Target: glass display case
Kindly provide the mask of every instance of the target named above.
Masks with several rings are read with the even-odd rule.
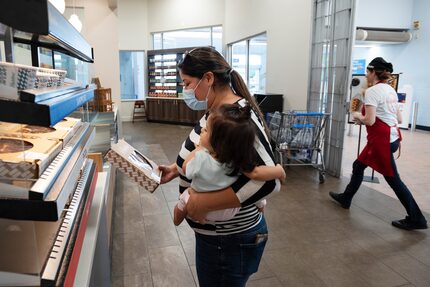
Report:
[[[102,172],[103,178],[99,180],[95,162],[87,157],[95,137],[97,126],[69,115],[84,105],[94,97],[95,86],[65,80],[67,71],[45,68],[54,66],[54,51],[88,62],[93,62],[93,52],[90,45],[48,1],[33,1],[17,0],[3,2],[0,17],[0,173],[0,286],[72,286],[79,269],[80,259],[95,250],[87,250],[83,243],[88,238],[87,222],[91,216],[96,216],[98,211],[93,212],[93,198],[104,198],[106,194],[104,188],[112,176]],[[27,61],[24,65],[15,62],[16,56],[13,51],[16,46],[22,48],[21,57]],[[103,233],[100,238],[108,238]]]

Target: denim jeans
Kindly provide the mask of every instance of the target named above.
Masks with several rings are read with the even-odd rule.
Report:
[[[244,287],[250,276],[257,271],[268,237],[268,232],[264,216],[263,215],[260,223],[251,229],[238,234],[228,235],[218,235],[212,236],[195,233],[196,241],[196,268],[200,287]]]
[[[393,153],[397,151],[399,147],[399,140],[398,140],[390,144],[391,156],[391,163],[393,170],[394,174],[392,177],[388,176],[383,176],[389,185],[393,190],[400,201],[405,208],[408,215],[407,219],[415,223],[421,224],[426,222],[426,220],[414,199],[411,193],[407,187],[403,182],[399,176],[394,158]],[[350,183],[347,186],[344,193],[345,200],[352,200],[353,197],[358,190],[363,180],[364,171],[368,166],[357,160],[353,164],[353,171]]]

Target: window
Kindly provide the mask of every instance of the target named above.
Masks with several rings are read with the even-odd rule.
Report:
[[[242,41],[236,43],[231,46],[232,56],[231,61],[231,65],[242,77],[246,82],[247,84],[247,64],[248,60],[247,49],[247,43],[246,41]]]
[[[144,99],[144,51],[121,51],[119,56],[120,60],[120,86],[121,100],[133,100]]]
[[[214,26],[210,27],[193,28],[181,30],[161,32],[152,34],[153,38],[153,49],[162,49],[181,48],[203,46],[212,46],[216,48],[219,52],[222,52],[222,26]]]
[[[248,87],[251,93],[264,93],[266,90],[266,69],[267,47],[267,33],[263,33],[228,45],[230,53],[230,62],[233,68],[241,75]]]

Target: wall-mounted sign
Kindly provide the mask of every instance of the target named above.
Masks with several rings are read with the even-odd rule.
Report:
[[[352,74],[366,74],[366,60],[364,59],[354,59],[352,63]]]

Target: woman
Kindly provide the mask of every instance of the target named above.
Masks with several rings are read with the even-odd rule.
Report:
[[[234,104],[230,105],[226,104],[216,109],[211,109],[206,121],[206,128],[201,129],[199,146],[192,151],[185,160],[182,167],[186,177],[191,180],[191,188],[197,192],[210,192],[225,189],[237,180],[240,173],[253,180],[266,181],[276,179],[285,180],[286,174],[280,163],[275,166],[256,166],[254,142],[256,137],[256,131],[251,116],[251,109],[249,105],[242,107]],[[180,196],[179,200],[174,209],[174,224],[179,225],[187,216],[185,207],[190,193],[185,190]],[[231,219],[240,211],[240,207],[209,212],[205,221],[227,221]],[[266,199],[255,203],[259,210],[264,210]]]
[[[349,209],[353,197],[358,190],[362,182],[363,178],[364,170],[369,166],[382,174],[387,182],[393,190],[407,211],[407,216],[403,219],[392,221],[392,225],[405,230],[422,229],[427,229],[427,222],[414,199],[410,191],[402,181],[397,171],[393,153],[399,149],[401,138],[400,129],[396,126],[401,120],[401,115],[398,103],[397,92],[386,82],[391,78],[391,74],[393,70],[392,64],[386,62],[382,57],[377,57],[370,62],[367,68],[366,79],[371,87],[366,90],[364,100],[363,113],[357,112],[353,113],[353,117],[358,123],[366,125],[368,143],[353,164],[353,171],[350,183],[347,186],[344,193],[339,193],[329,192],[330,196],[344,208]]]
[[[220,191],[203,193],[198,193],[189,188],[191,182],[185,175],[182,168],[185,159],[196,147],[200,140],[200,132],[206,127],[207,113],[195,127],[183,144],[176,162],[168,166],[159,166],[163,173],[161,182],[165,183],[178,176],[180,177],[180,194],[188,189],[190,196],[186,208],[188,216],[187,221],[194,230],[196,239],[196,267],[200,286],[208,287],[215,286],[219,287],[224,286],[232,287],[245,285],[250,275],[258,270],[259,263],[268,237],[268,232],[263,213],[259,212],[256,203],[263,199],[269,194],[280,190],[280,180],[271,180],[266,182],[251,180],[242,174],[230,187]],[[252,107],[252,119],[257,131],[257,139],[254,143],[257,155],[257,164],[274,166],[274,159],[262,119],[262,115],[238,72],[234,71],[222,56],[214,49],[207,47],[193,49],[187,53],[178,65],[179,72],[184,84],[183,98],[185,102],[191,109],[200,110],[215,109],[225,104],[235,104],[243,107],[248,104]],[[218,210],[237,207],[241,210],[230,220],[206,224],[204,220],[208,212]]]

